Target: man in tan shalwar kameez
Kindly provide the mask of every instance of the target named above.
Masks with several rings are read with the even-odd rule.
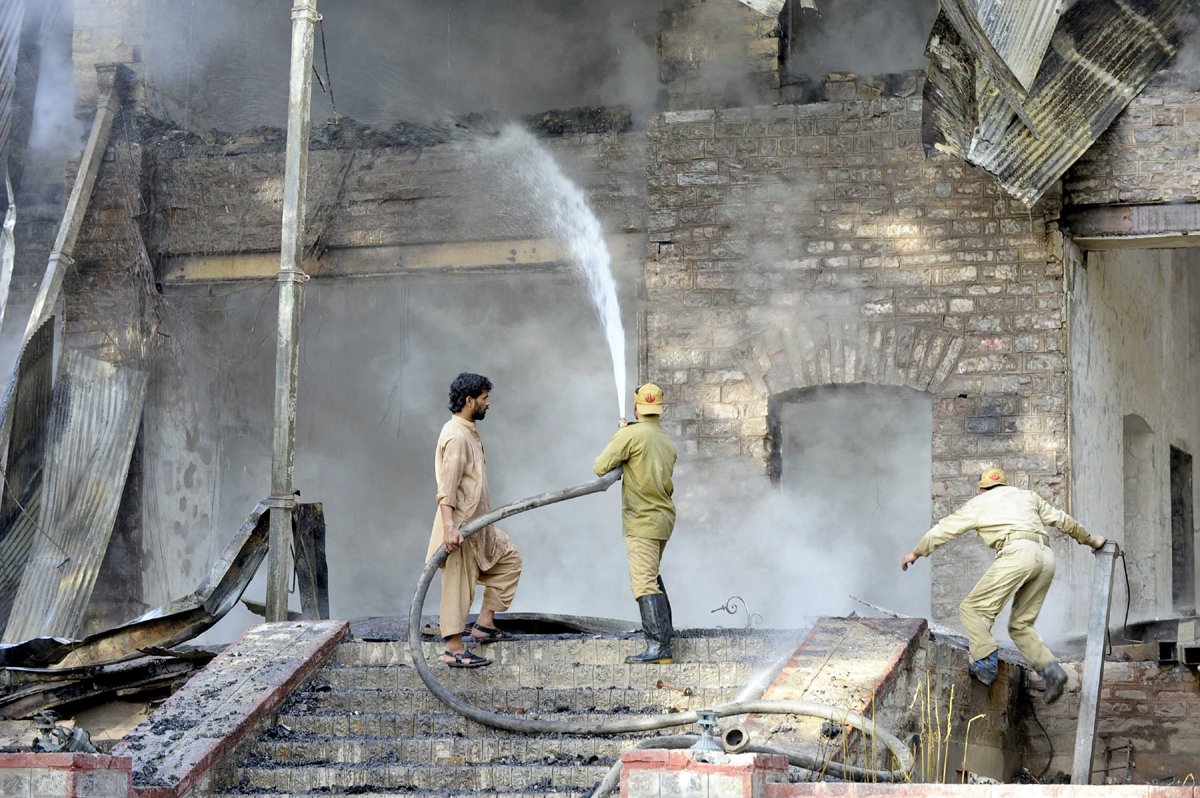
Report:
[[[491,664],[489,660],[468,650],[463,637],[476,586],[482,584],[485,588],[481,612],[468,634],[471,639],[484,645],[511,637],[495,627],[494,612],[507,610],[513,600],[522,568],[521,556],[506,534],[491,524],[464,541],[460,527],[491,509],[484,448],[474,423],[483,419],[489,406],[491,382],[480,374],[462,373],[451,383],[449,395],[449,408],[453,415],[442,428],[435,451],[438,511],[432,529],[426,561],[444,544],[449,553],[443,565],[440,611],[440,631],[447,645],[441,661],[451,667],[479,667]]]

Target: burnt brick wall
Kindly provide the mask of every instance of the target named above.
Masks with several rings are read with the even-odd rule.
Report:
[[[1072,205],[1132,204],[1197,201],[1200,197],[1200,73],[1163,72],[1154,78],[1066,174],[1063,182],[1065,203]]]
[[[143,225],[147,222],[148,194],[144,184],[143,145],[129,109],[118,116],[93,189],[75,251],[75,264],[67,269],[63,285],[63,320],[67,346],[111,362],[143,368],[145,353],[137,328],[143,309],[153,305],[153,278],[148,257],[143,257]]]
[[[425,146],[355,147],[352,138],[336,148],[317,148],[310,152],[306,233],[310,242],[318,233],[327,247],[345,247],[474,241],[534,237],[547,234],[546,223],[536,211],[514,202],[510,193],[488,181],[485,173],[469,166],[468,150],[461,141],[435,142]],[[147,237],[150,250],[166,255],[271,251],[279,248],[283,167],[283,141],[264,142],[259,134],[244,134],[222,145],[166,141],[153,148],[154,211]],[[607,234],[644,230],[644,133],[631,132],[573,133],[541,140],[569,176],[581,185]]]
[[[904,385],[933,393],[933,497],[938,517],[973,495],[979,469],[1000,460],[1021,484],[1062,505],[1067,490],[1066,441],[1067,416],[1063,265],[1050,228],[1057,209],[1053,199],[1031,211],[1006,196],[988,174],[944,157],[925,158],[919,140],[920,100],[885,99],[788,106],[670,112],[653,117],[648,135],[647,374],[664,386],[671,411],[669,422],[691,471],[677,481],[684,489],[736,492],[765,477],[769,467],[770,400],[815,385],[850,383]],[[953,564],[935,554],[934,617],[957,622],[957,604],[980,569],[963,564],[962,557],[983,563],[991,552],[964,540]]]
[[[1200,729],[1194,719],[1200,715],[1200,679],[1195,670],[1182,665],[1160,665],[1154,662],[1105,662],[1097,726],[1093,768],[1105,768],[1105,747],[1116,748],[1132,742],[1133,783],[1181,781],[1200,772]],[[1080,663],[1071,663],[1066,666],[1071,679],[1068,690],[1058,703],[1048,706],[1036,698],[1035,715],[1024,718],[1024,733],[1028,740],[1027,764],[1035,774],[1045,765],[1049,774],[1071,771],[1079,706]],[[1106,766],[1116,768],[1107,775],[1117,784],[1125,780],[1126,751],[1115,751]],[[1095,773],[1094,783],[1104,783],[1105,774]]]
[[[734,0],[661,0],[658,42],[660,79],[669,95],[668,106],[671,110],[752,105],[771,100],[780,87],[780,30],[778,20],[764,15]]]

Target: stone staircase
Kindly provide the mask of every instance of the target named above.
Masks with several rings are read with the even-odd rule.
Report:
[[[216,768],[200,792],[213,796],[280,795],[312,796],[332,794],[430,796],[493,795],[505,798],[545,798],[588,795],[620,755],[645,734],[598,737],[570,735],[527,735],[496,730],[465,719],[442,704],[421,683],[403,642],[373,642],[351,639],[338,644],[331,659],[285,701],[272,720],[259,725],[259,732]],[[718,630],[684,632],[674,641],[675,663],[663,666],[625,666],[624,657],[641,649],[641,636],[584,634],[528,636],[484,648],[494,665],[483,669],[454,670],[434,665],[443,684],[477,707],[506,713],[578,722],[611,720],[615,714],[654,714],[698,709],[758,694],[803,638],[802,631]],[[425,655],[433,662],[442,648],[433,642],[425,644]],[[659,734],[693,733],[696,727],[664,728]]]

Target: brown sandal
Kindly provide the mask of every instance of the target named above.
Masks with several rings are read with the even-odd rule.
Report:
[[[506,641],[514,639],[514,635],[495,628],[475,623],[472,628],[485,634],[482,636],[470,635],[471,639],[476,643],[481,645],[495,642]]]

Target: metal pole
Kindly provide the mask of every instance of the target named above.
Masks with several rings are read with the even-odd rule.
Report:
[[[1104,662],[1104,652],[1109,619],[1112,584],[1117,546],[1116,542],[1107,542],[1095,555],[1095,564],[1093,573],[1088,631],[1080,693],[1080,699],[1071,783],[1084,785],[1090,784]]]
[[[315,24],[320,18],[316,10],[316,0],[294,0],[292,34],[287,138],[283,195],[281,259],[277,278],[279,285],[276,364],[276,382],[272,455],[272,478],[266,614],[266,621],[284,621],[287,617],[287,590],[291,567],[289,547],[292,537],[292,522],[295,503],[293,490],[299,333],[303,302],[303,284],[308,279],[302,268],[311,96],[311,79]]]
[[[94,186],[108,144],[115,118],[120,112],[133,80],[133,71],[122,65],[98,65],[96,68],[101,97],[72,187],[40,287],[28,320],[24,338],[27,342],[54,310],[66,272],[73,263],[74,249],[86,215]]]

